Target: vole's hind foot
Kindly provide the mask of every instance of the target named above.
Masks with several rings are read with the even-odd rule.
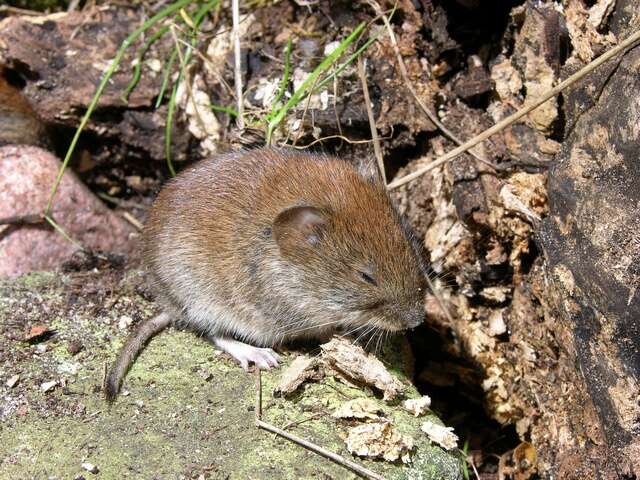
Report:
[[[261,348],[246,344],[236,340],[222,337],[213,337],[213,343],[220,349],[229,354],[240,363],[240,365],[246,372],[250,363],[254,363],[259,369],[268,370],[279,365],[279,356],[270,348]]]

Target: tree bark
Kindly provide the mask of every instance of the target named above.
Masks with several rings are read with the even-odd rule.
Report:
[[[635,48],[594,74],[584,84],[565,95],[568,131],[560,153],[549,177],[548,189],[550,212],[540,232],[540,240],[546,259],[546,315],[556,320],[555,336],[575,366],[576,374],[571,396],[577,412],[566,412],[566,428],[575,448],[563,450],[558,459],[558,478],[634,478],[640,474],[640,215],[640,46]],[[640,1],[630,0],[617,3],[612,29],[619,41],[640,27]]]

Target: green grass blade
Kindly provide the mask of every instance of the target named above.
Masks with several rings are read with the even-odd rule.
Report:
[[[165,129],[165,154],[167,161],[167,165],[171,175],[175,177],[176,173],[172,162],[171,154],[171,150],[173,123],[173,119],[175,111],[175,106],[177,91],[181,81],[184,76],[184,72],[190,60],[193,49],[195,49],[197,41],[197,30],[207,13],[218,4],[219,0],[211,0],[202,6],[196,13],[193,20],[194,27],[191,33],[191,45],[187,50],[182,59],[178,78],[174,84],[168,104],[168,108]],[[176,44],[176,53],[178,47]]]
[[[167,24],[157,31],[149,38],[138,52],[136,59],[137,59],[134,69],[133,77],[121,97],[124,102],[128,102],[129,95],[136,87],[141,77],[142,63],[143,58],[151,45],[165,34],[169,30],[169,26]]]
[[[238,112],[232,108],[230,107],[226,107],[213,104],[210,104],[210,108],[215,111],[225,113],[230,116],[235,118],[238,116]]]
[[[347,38],[340,43],[338,47],[321,62],[311,73],[303,83],[293,94],[284,106],[280,108],[269,122],[267,128],[267,144],[270,144],[273,131],[280,123],[284,118],[287,112],[301,101],[307,92],[322,73],[332,65],[341,55],[346,49],[360,34],[366,25],[366,22],[362,22],[356,28]]]
[[[369,39],[351,55],[347,59],[347,60],[340,65],[336,70],[332,72],[325,78],[318,83],[314,89],[314,93],[320,91],[324,86],[330,82],[337,76],[349,65],[361,55],[372,43],[376,41],[382,32],[380,32]]]
[[[165,67],[163,71],[163,79],[158,97],[156,101],[155,108],[159,108],[161,104],[164,97],[165,92],[168,85],[175,61],[176,61],[178,52],[177,47],[175,47],[172,52],[168,60],[165,64]]]
[[[74,151],[80,136],[86,125],[110,79],[118,67],[127,49],[142,33],[163,19],[173,14],[180,9],[192,2],[194,0],[179,0],[165,8],[151,18],[129,35],[121,45],[116,55],[108,69],[104,75],[77,129],[68,149],[51,190],[47,205],[45,209],[45,215],[48,215],[51,209],[56,192],[64,173]]]
[[[285,58],[285,63],[282,81],[281,81],[278,92],[273,102],[274,108],[280,101],[284,95],[287,86],[289,81],[290,69],[290,63],[292,47],[292,40],[293,39],[289,38],[286,49]],[[270,121],[274,117],[277,112],[273,110],[267,117],[267,121]]]

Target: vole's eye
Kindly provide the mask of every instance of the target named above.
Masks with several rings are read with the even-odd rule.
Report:
[[[376,279],[371,275],[365,272],[359,272],[360,275],[362,279],[363,280],[368,283],[372,285],[377,286],[378,285]]]

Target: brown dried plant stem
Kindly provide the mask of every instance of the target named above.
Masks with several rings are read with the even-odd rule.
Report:
[[[483,141],[507,127],[537,108],[552,98],[596,69],[604,63],[627,49],[640,40],[640,29],[618,45],[605,53],[560,83],[555,87],[549,90],[536,101],[521,109],[497,123],[493,126],[427,165],[418,169],[414,172],[391,182],[387,188],[390,190],[410,182],[431,170],[451,160]]]
[[[262,421],[262,396],[261,373],[260,369],[256,367],[256,389],[255,422],[257,427],[265,430],[280,436],[336,463],[351,470],[362,477],[374,480],[385,480],[383,477],[372,471],[335,453],[321,447],[311,442],[296,436],[266,422]]]
[[[361,55],[358,59],[358,73],[361,81],[364,99],[373,142],[374,150],[379,171],[384,184],[385,186],[387,184],[387,180],[384,165],[382,153],[375,120],[373,113],[366,76],[364,61]]]
[[[237,125],[240,130],[244,130],[244,114],[243,91],[242,77],[241,58],[240,29],[239,4],[239,0],[232,0],[232,11],[233,35],[234,47],[234,80],[236,93],[237,109]]]
[[[0,225],[11,225],[15,226],[30,225],[37,225],[45,223],[45,219],[44,215],[40,214],[30,214],[26,215],[22,215],[14,216],[7,217],[0,219]]]
[[[369,5],[374,9],[376,13],[383,21],[388,32],[391,44],[394,51],[400,72],[406,87],[410,92],[417,104],[433,124],[439,129],[451,140],[458,145],[462,145],[462,141],[441,122],[438,118],[421,100],[411,82],[391,24],[389,20],[376,0],[368,0]],[[489,161],[472,151],[468,152],[479,161],[494,169],[496,167]]]

